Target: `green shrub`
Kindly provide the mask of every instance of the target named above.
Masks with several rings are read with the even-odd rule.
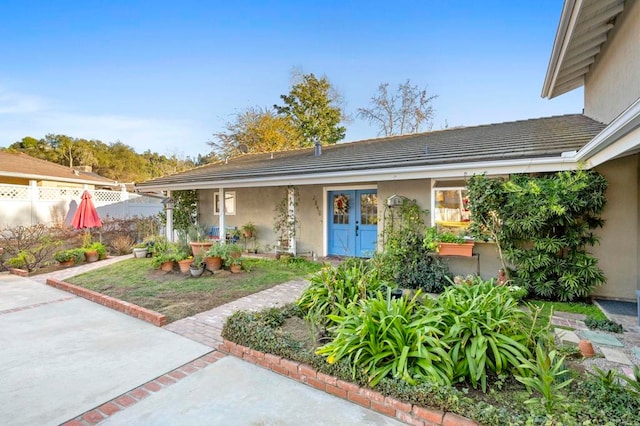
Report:
[[[588,246],[592,246],[599,240],[593,231],[604,223],[600,216],[605,204],[606,179],[594,171],[577,170],[539,176],[514,175],[508,180],[490,179],[485,176],[473,176],[468,181],[470,208],[473,217],[469,230],[475,238],[490,238],[494,241],[505,271],[509,262],[516,266],[509,277],[515,284],[528,288],[531,294],[544,298],[570,301],[586,297],[598,286],[604,282],[605,278],[597,263],[597,259],[586,251]]]
[[[352,303],[365,298],[374,293],[385,283],[379,277],[378,271],[371,267],[369,263],[360,259],[349,259],[337,267],[324,268],[310,279],[310,284],[304,291],[296,303],[304,314],[306,319],[320,328],[325,328],[331,324],[330,316],[339,312],[338,306],[348,307]]]
[[[562,380],[568,371],[564,364],[564,357],[556,357],[557,354],[555,350],[549,352],[539,343],[536,348],[536,357],[535,362],[527,360],[523,360],[522,368],[527,370],[531,373],[531,377],[516,376],[516,379],[524,384],[530,389],[535,389],[540,395],[540,397],[535,397],[525,401],[525,404],[541,406],[547,414],[551,414],[558,409],[562,402],[567,396],[561,391],[571,383],[574,379]]]
[[[521,310],[507,287],[494,285],[493,281],[488,281],[469,286],[450,286],[438,299],[438,303],[442,308],[447,331],[445,338],[451,345],[449,353],[454,365],[454,379],[459,380],[469,380],[475,388],[480,382],[482,390],[486,392],[487,372],[498,374],[509,371],[513,368],[520,368],[521,360],[531,358],[531,353],[527,346],[528,336],[525,324],[528,315]]]
[[[11,267],[23,268],[31,272],[41,267],[51,261],[54,254],[63,243],[62,239],[69,238],[68,229],[55,226],[51,227],[41,224],[29,226],[2,227],[0,230],[0,245],[4,250],[4,258],[9,260],[4,262],[4,266]]]
[[[590,329],[596,329],[616,333],[623,333],[624,330],[622,325],[614,321],[607,319],[598,319],[588,316],[584,321],[585,325]]]
[[[337,325],[334,331],[336,337],[332,342],[318,349],[317,353],[326,356],[329,364],[346,358],[353,367],[354,376],[360,368],[368,377],[370,386],[374,386],[383,378],[389,376],[414,384],[419,382],[430,381],[442,384],[450,384],[453,372],[449,356],[441,338],[444,333],[442,319],[438,309],[433,305],[426,308],[416,302],[417,295],[412,299],[404,298],[392,299],[389,290],[385,296],[380,291],[376,297],[339,307],[343,314],[330,316]]]
[[[399,267],[396,276],[396,282],[404,288],[419,289],[429,293],[438,293],[442,292],[447,284],[450,277],[450,273],[447,263],[438,257],[429,256],[425,256],[414,261]]]

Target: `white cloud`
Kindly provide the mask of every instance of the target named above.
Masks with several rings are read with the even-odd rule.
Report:
[[[39,98],[34,96],[10,92],[0,88],[0,115],[11,114],[20,114],[37,112],[43,109],[43,101]]]

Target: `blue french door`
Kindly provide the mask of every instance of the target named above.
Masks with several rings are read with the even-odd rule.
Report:
[[[328,219],[328,250],[330,255],[352,256],[359,257],[371,257],[376,250],[378,214],[377,193],[375,189],[364,190],[329,191],[328,196]]]

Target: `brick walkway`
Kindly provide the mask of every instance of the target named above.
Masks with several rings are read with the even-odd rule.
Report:
[[[251,310],[256,311],[267,307],[280,306],[293,302],[297,299],[309,283],[305,280],[293,280],[245,297],[213,309],[172,323],[163,328],[212,348],[217,348],[222,342],[221,333],[223,325],[227,317],[239,310]]]
[[[97,262],[87,263],[49,273],[31,276],[29,278],[34,281],[47,284],[46,283],[47,278],[52,278],[60,280],[64,280],[67,278],[110,265],[128,259],[133,258],[133,254],[127,254],[129,255],[115,256]]]

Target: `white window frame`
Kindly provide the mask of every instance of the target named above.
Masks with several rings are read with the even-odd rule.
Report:
[[[458,191],[467,190],[468,192],[468,187],[464,186],[455,185],[449,186],[446,185],[446,181],[438,181],[433,183],[431,191],[431,226],[436,226],[436,213],[438,208],[439,210],[436,194],[437,191],[453,191],[460,190]],[[466,228],[470,222],[464,221],[456,221],[455,222],[468,224],[465,226],[456,225],[462,228]]]
[[[236,215],[236,191],[225,191],[225,215]],[[220,203],[219,205],[220,192],[214,192],[214,215],[220,216]]]

